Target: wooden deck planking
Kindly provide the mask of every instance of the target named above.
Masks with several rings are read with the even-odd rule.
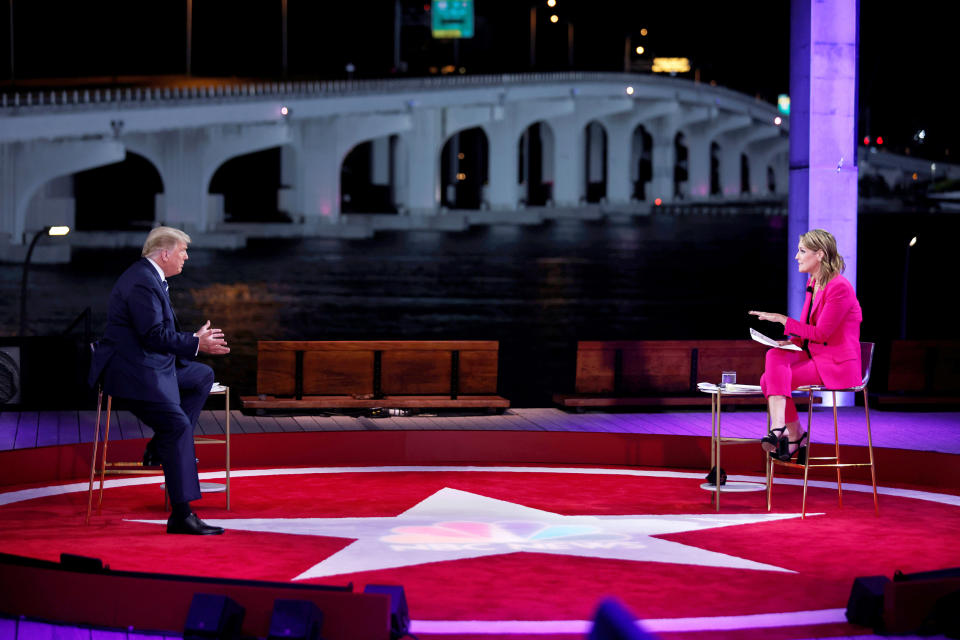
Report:
[[[123,440],[144,438],[140,423],[136,416],[129,411],[119,410],[113,412],[111,420],[111,433],[110,438],[125,439]]]
[[[225,431],[216,418],[214,414],[220,412],[212,411],[202,411],[194,430],[195,435],[219,436],[224,435]]]
[[[279,420],[271,416],[256,416],[256,421],[264,432],[282,432],[286,431],[279,421]]]
[[[77,410],[57,411],[58,439],[58,445],[75,444],[81,442],[80,435],[79,416]]]
[[[244,415],[240,410],[231,410],[231,433],[239,433],[243,434],[256,433],[263,433],[263,429],[254,417]],[[218,412],[221,416],[224,414]]]
[[[319,420],[317,416],[307,415],[302,416],[294,416],[293,419],[299,426],[302,431],[322,431],[326,430]]]
[[[17,620],[5,618],[0,618],[0,640],[171,640],[182,636],[177,634],[158,632],[136,632],[132,630],[93,629],[84,627],[75,627],[68,624],[55,624],[41,621],[25,619]]]
[[[8,412],[0,413],[0,451],[15,449],[17,429],[20,417],[19,413]]]
[[[38,422],[36,446],[40,447],[47,446],[54,446],[58,444],[58,431],[57,414],[53,411],[42,411],[38,413]]]
[[[97,413],[95,410],[81,410],[77,412],[78,422],[78,427],[80,442],[92,442],[95,433]],[[103,434],[102,415],[101,415],[100,438]]]
[[[16,449],[37,447],[37,439],[38,421],[39,417],[38,412],[21,412],[17,426],[14,448]]]
[[[711,428],[709,411],[687,411],[636,413],[605,412],[568,413],[552,408],[514,408],[501,415],[452,415],[422,414],[373,418],[348,415],[254,416],[235,410],[230,413],[233,434],[274,432],[335,431],[473,430],[566,431],[679,435],[709,437]],[[875,446],[960,453],[960,412],[908,412],[872,411],[871,416]],[[94,410],[78,411],[0,412],[0,451],[58,444],[92,442],[96,415]],[[763,411],[739,409],[722,413],[722,435],[730,437],[760,438],[766,431],[766,419]],[[861,406],[840,409],[840,437],[843,444],[866,445],[865,419]],[[111,417],[110,440],[152,437],[152,430],[127,411],[113,411]],[[814,412],[813,441],[819,443],[833,442],[832,411],[820,408]],[[202,412],[197,434],[223,435],[225,416],[222,409]],[[101,439],[105,425],[105,414],[102,418]]]

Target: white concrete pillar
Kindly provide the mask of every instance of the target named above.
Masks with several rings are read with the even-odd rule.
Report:
[[[769,195],[767,187],[767,170],[774,158],[788,149],[789,143],[786,138],[777,137],[773,138],[764,138],[747,146],[746,150],[750,165],[750,191],[753,196],[764,196]],[[787,193],[789,187],[782,179],[777,179],[777,193]],[[784,162],[783,170],[787,171],[787,166]]]
[[[415,108],[410,115],[412,128],[400,135],[406,151],[406,186],[403,190],[403,204],[411,215],[433,215],[437,213],[440,201],[439,187],[440,189],[439,174],[440,167],[439,152],[442,145],[442,111],[434,108]]]
[[[633,190],[632,186],[639,156],[634,157],[639,151],[633,143],[633,121],[625,116],[614,116],[605,120],[607,135],[607,181],[606,196],[609,203],[614,204],[626,204],[630,202]]]
[[[674,201],[674,169],[676,161],[675,138],[677,131],[668,126],[663,125],[655,127],[651,134],[653,143],[652,156],[652,174],[649,188],[647,192],[647,200],[652,202],[658,199],[663,203],[668,203]]]
[[[721,192],[726,198],[737,197],[741,194],[741,155],[746,154],[749,145],[762,140],[779,138],[784,132],[777,126],[753,121],[743,126],[729,131],[718,137],[723,156],[720,167]],[[750,179],[749,184],[753,179],[753,169],[749,162],[749,154],[747,154]]]
[[[556,206],[567,207],[574,207],[580,204],[585,195],[584,162],[585,132],[579,122],[573,122],[566,124],[559,124],[555,126],[555,156],[553,195],[553,199]]]
[[[859,0],[791,0],[790,142],[789,233],[792,240],[812,228],[827,229],[835,236],[840,254],[844,256],[847,267],[845,275],[855,288],[857,284],[857,196],[858,180],[856,139]],[[807,275],[796,271],[790,249],[785,257],[790,265],[788,279],[788,315],[798,318],[803,302]]]
[[[158,222],[188,231],[199,232],[205,231],[208,212],[207,183],[205,179],[203,158],[204,152],[210,143],[209,130],[205,129],[180,129],[157,134],[161,139],[161,157],[164,192],[156,197],[156,214]]]
[[[694,200],[706,199],[709,195],[710,179],[710,151],[711,141],[708,135],[702,133],[696,135],[690,134],[685,137],[688,154],[688,170],[687,193]]]
[[[710,112],[708,108],[681,105],[672,112],[644,121],[645,125],[653,140],[652,166],[652,177],[647,200],[654,201],[659,197],[664,204],[675,200],[674,170],[676,162],[675,140],[677,133],[689,124],[707,119]]]
[[[656,99],[652,100],[636,99],[631,112],[608,117],[607,121],[610,125],[609,129],[608,196],[612,201],[628,201],[633,195],[633,183],[639,179],[639,161],[644,153],[642,137],[639,131],[641,125],[650,135],[652,124],[662,117],[680,113],[681,105],[675,100]],[[621,142],[629,144],[629,163],[623,168],[618,164],[623,161],[625,150],[619,147]],[[654,151],[654,139],[651,133],[651,143],[650,156],[653,163],[657,162]],[[650,196],[652,185],[645,192],[646,200],[652,200]],[[673,160],[670,160],[670,180],[672,185],[672,168]],[[671,146],[669,157],[674,157]],[[626,200],[621,200],[626,193]],[[628,181],[624,186],[623,180]]]
[[[750,123],[750,116],[720,112],[716,109],[711,109],[707,119],[693,123],[687,129],[688,134],[687,138],[689,154],[689,193],[695,199],[704,199],[710,197],[711,178],[710,174],[711,162],[711,144],[726,132],[742,127]],[[721,158],[721,172],[723,163]]]
[[[489,146],[489,180],[486,195],[487,201],[491,209],[515,209],[520,198],[520,191],[517,178],[519,170],[518,141],[516,130],[512,123],[501,120],[496,123],[484,127],[487,134]]]
[[[303,214],[306,222],[336,223],[340,213],[340,149],[337,143],[337,117],[310,120],[301,124],[300,157],[302,168],[303,183],[300,189],[303,195]]]
[[[579,205],[585,195],[586,182],[585,151],[585,127],[590,121],[602,119],[606,116],[630,111],[633,105],[632,100],[627,98],[610,99],[574,98],[575,112],[569,115],[548,119],[554,134],[554,175],[553,198],[557,206],[575,207]]]

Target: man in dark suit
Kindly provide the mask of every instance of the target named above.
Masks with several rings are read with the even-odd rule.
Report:
[[[182,272],[190,237],[182,231],[168,227],[156,227],[149,233],[142,251],[142,258],[129,267],[119,278],[110,295],[106,331],[94,350],[90,379],[93,384],[102,378],[105,392],[116,398],[125,399],[131,410],[140,420],[152,428],[155,434],[148,447],[144,462],[157,457],[162,466],[173,510],[167,525],[167,533],[205,535],[222,534],[224,529],[207,525],[192,512],[190,502],[201,498],[193,437],[194,428],[214,380],[213,369],[194,360],[199,353],[226,354],[229,350],[222,331],[211,327],[208,320],[197,332],[180,331],[169,297],[167,279]]]

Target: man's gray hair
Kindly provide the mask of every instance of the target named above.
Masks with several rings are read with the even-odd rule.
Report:
[[[174,250],[181,242],[187,245],[191,242],[190,236],[181,230],[164,226],[160,226],[151,230],[147,237],[142,250],[142,256],[146,257],[154,253],[159,250]]]

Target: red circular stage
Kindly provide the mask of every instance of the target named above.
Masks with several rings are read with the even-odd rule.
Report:
[[[223,537],[166,536],[161,477],[111,480],[104,498],[104,514],[85,527],[86,483],[44,486],[0,494],[0,551],[55,561],[63,552],[99,558],[116,570],[339,585],[400,584],[405,588],[416,633],[468,637],[472,634],[544,632],[582,633],[601,597],[614,594],[658,633],[734,630],[768,636],[776,628],[786,637],[864,633],[864,629],[845,624],[843,613],[854,577],[932,570],[958,564],[955,546],[960,528],[960,498],[951,495],[887,488],[881,490],[879,517],[875,515],[869,485],[847,485],[839,508],[834,482],[814,482],[805,521],[799,518],[800,488],[796,479],[781,479],[774,487],[773,512],[766,512],[764,493],[725,494],[719,515],[700,486],[703,474],[659,470],[559,467],[429,467],[391,467],[251,469],[233,472],[233,510],[225,511],[221,497],[208,497],[196,505],[203,519],[228,529]]]

